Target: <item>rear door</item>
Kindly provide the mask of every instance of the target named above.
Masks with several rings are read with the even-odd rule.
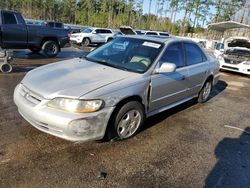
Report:
[[[208,63],[207,58],[204,53],[197,44],[185,42],[184,45],[186,61],[187,66],[189,74],[188,73],[188,78],[189,82],[188,82],[190,90],[189,91],[189,95],[192,96],[197,95],[199,92],[204,82],[208,75]]]
[[[161,58],[159,62],[159,66],[163,63],[171,63],[175,64],[177,68],[175,72],[162,74],[156,74],[152,75],[151,81],[151,85],[152,89],[150,103],[150,111],[153,111],[166,106],[170,105],[188,97],[188,87],[187,80],[188,72],[187,68],[185,64],[184,57],[183,46],[181,42],[176,42],[178,43],[173,43],[168,46]]]
[[[95,32],[96,32],[94,38],[94,42],[101,43],[104,41],[103,36],[103,30],[101,29],[96,29]]]
[[[2,31],[1,29],[2,35],[2,39],[3,47],[6,48],[22,48],[27,46],[27,29],[24,21],[20,14],[8,11],[3,11],[1,12],[2,22]]]

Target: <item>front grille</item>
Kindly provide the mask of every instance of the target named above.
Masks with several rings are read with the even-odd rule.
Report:
[[[43,98],[33,92],[23,85],[21,85],[20,89],[20,93],[27,101],[31,102],[31,103],[36,105],[40,103],[42,99]]]
[[[231,64],[238,64],[242,62],[241,60],[232,59],[224,58],[225,62]]]
[[[234,70],[240,70],[238,68],[234,67],[226,66],[224,65],[221,67]]]

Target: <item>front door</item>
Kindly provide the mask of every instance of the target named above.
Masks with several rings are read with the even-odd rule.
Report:
[[[182,43],[180,42],[176,42],[178,43],[173,43],[168,46],[161,58],[159,62],[160,65],[165,62],[168,63],[173,63],[175,64],[177,68],[175,72],[163,74],[156,74],[152,75],[151,82],[152,92],[151,90],[150,106],[149,110],[150,112],[175,103],[184,99],[188,97],[187,92],[189,88],[187,83],[188,71],[186,66],[185,65],[183,49]]]
[[[2,39],[3,47],[6,48],[16,48],[23,47],[27,45],[27,32],[26,25],[23,23],[19,23],[19,19],[18,21],[17,16],[15,13],[6,11],[2,11]]]

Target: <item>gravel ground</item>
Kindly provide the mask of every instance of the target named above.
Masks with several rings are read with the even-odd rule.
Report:
[[[242,75],[225,72],[221,73],[221,79],[214,89],[209,101],[203,105],[191,101],[148,119],[142,131],[133,138],[119,142],[107,142],[103,143],[89,142],[78,144],[71,143],[38,131],[21,118],[13,101],[13,90],[23,77],[27,71],[41,65],[81,55],[84,51],[77,49],[69,48],[64,50],[56,59],[46,59],[41,55],[37,55],[24,51],[15,51],[14,72],[9,74],[0,74],[0,187],[112,187],[222,187],[249,187],[250,179],[250,135],[225,126],[234,126],[250,132],[250,79]],[[108,174],[104,180],[96,179],[100,170]]]

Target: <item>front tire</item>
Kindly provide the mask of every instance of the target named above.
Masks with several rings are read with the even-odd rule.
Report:
[[[212,89],[212,83],[211,79],[208,79],[203,86],[200,92],[199,91],[198,100],[196,100],[200,103],[205,103],[208,99]]]
[[[113,118],[109,127],[108,132],[108,136],[109,140],[113,139],[116,140],[120,140],[127,139],[135,135],[145,120],[145,116],[144,109],[142,104],[136,101],[131,101],[122,106],[111,118]]]
[[[56,56],[57,56],[58,53],[60,49],[58,44],[56,43],[58,42],[52,41],[45,41],[42,46],[42,49],[44,53],[47,57],[52,58]]]

